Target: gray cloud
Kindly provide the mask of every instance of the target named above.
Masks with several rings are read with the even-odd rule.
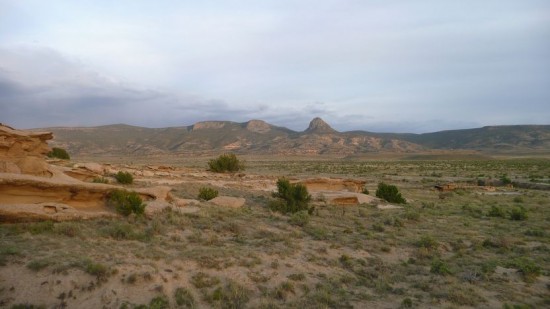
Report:
[[[163,2],[153,5],[138,1],[129,6],[123,2],[109,3],[99,0],[97,5],[83,7],[78,2],[54,3],[8,1],[10,14],[0,20],[0,35],[4,42],[0,50],[0,119],[25,126],[99,124],[124,122],[147,126],[181,125],[209,119],[242,121],[257,118],[302,131],[312,117],[321,116],[338,130],[405,131],[420,132],[492,124],[547,123],[550,118],[550,41],[550,6],[546,0],[429,1],[341,1],[331,0],[222,2],[214,6],[205,2]]]

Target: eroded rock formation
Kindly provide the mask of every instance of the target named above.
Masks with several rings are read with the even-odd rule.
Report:
[[[365,181],[350,179],[344,179],[322,178],[314,178],[310,179],[300,180],[299,182],[305,185],[309,191],[345,191],[359,193],[363,191],[364,186],[366,182]]]
[[[51,150],[48,146],[47,141],[53,138],[52,132],[32,132],[17,130],[5,125],[0,124],[0,172],[4,173],[25,174],[47,177],[51,177],[52,173],[49,171],[47,163],[45,161],[45,155]]]

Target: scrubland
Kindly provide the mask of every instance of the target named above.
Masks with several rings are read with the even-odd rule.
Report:
[[[315,209],[310,216],[285,215],[269,210],[270,192],[234,187],[212,187],[224,195],[247,198],[245,206],[238,209],[224,208],[202,201],[195,211],[164,210],[150,218],[132,215],[127,218],[64,222],[37,222],[0,225],[0,306],[11,308],[364,308],[540,308],[550,307],[550,191],[527,189],[510,186],[489,191],[472,188],[481,180],[504,179],[514,183],[550,184],[550,161],[545,159],[407,161],[403,160],[248,160],[245,173],[299,178],[320,176],[362,179],[367,181],[367,189],[373,194],[381,181],[397,186],[407,202],[402,208],[380,209],[375,203],[352,206],[329,205],[320,197],[314,201]],[[173,187],[173,194],[182,198],[197,198],[201,185],[180,184]],[[448,182],[464,184],[463,188],[448,192],[438,192],[432,186]],[[189,168],[205,169],[207,160],[194,159]],[[186,166],[186,160],[172,163]]]

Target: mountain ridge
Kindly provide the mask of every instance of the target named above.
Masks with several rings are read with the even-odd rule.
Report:
[[[222,152],[233,152],[241,154],[306,155],[353,155],[365,153],[382,152],[412,153],[436,149],[452,150],[457,149],[484,151],[550,151],[550,125],[516,125],[494,126],[457,130],[447,130],[420,134],[410,133],[380,133],[364,131],[354,131],[338,132],[322,119],[316,116],[304,131],[295,131],[256,119],[241,123],[230,121],[203,121],[186,126],[159,128],[148,128],[123,124],[88,127],[54,127],[38,129],[54,132],[54,139],[51,145],[65,148],[71,153],[77,155],[103,155],[115,153],[137,155],[148,155],[174,153],[201,155],[210,155]]]

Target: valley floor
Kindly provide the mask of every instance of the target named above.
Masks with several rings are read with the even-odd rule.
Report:
[[[168,161],[199,175],[196,182],[172,182],[173,194],[182,199],[196,198],[200,187],[207,184],[224,195],[247,198],[245,206],[237,209],[219,207],[205,201],[187,211],[167,209],[149,218],[141,217],[65,222],[38,222],[0,225],[0,307],[17,308],[124,308],[407,308],[541,308],[550,306],[550,191],[501,187],[490,193],[469,188],[480,179],[499,179],[504,177],[513,181],[549,184],[550,161],[542,159],[500,160],[375,161],[319,160],[247,160],[246,177],[274,182],[279,177],[302,178],[323,176],[365,180],[367,188],[373,196],[379,181],[397,185],[408,202],[401,208],[382,209],[375,203],[344,207],[329,205],[320,198],[315,201],[316,210],[307,218],[273,212],[268,207],[272,186],[239,185],[239,180],[221,182],[215,174],[205,173],[206,159]],[[448,182],[464,184],[463,188],[450,192],[438,192],[432,187]],[[138,169],[142,161],[125,158],[118,160]]]

